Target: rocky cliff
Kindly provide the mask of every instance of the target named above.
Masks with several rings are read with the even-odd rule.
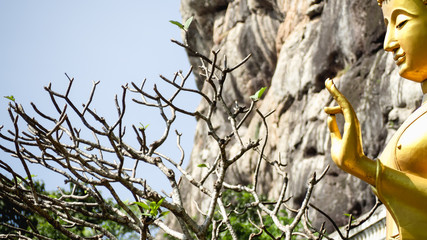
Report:
[[[391,55],[384,52],[382,47],[385,31],[381,11],[374,0],[182,0],[180,9],[184,20],[193,15],[195,19],[191,26],[188,38],[189,45],[206,54],[215,49],[221,49],[221,54],[228,57],[229,67],[238,62],[251,52],[252,58],[226,80],[227,101],[249,105],[249,96],[263,86],[268,86],[268,91],[258,107],[265,113],[276,108],[274,115],[268,119],[270,136],[266,154],[276,160],[280,155],[282,160],[288,164],[287,170],[290,178],[288,195],[293,196],[291,204],[298,205],[305,194],[307,179],[315,171],[320,172],[328,165],[332,165],[325,179],[315,188],[313,203],[328,213],[339,223],[344,224],[346,220],[345,213],[361,214],[369,210],[375,200],[368,185],[338,169],[331,161],[329,151],[330,141],[323,107],[335,104],[323,85],[326,78],[334,78],[337,85],[353,105],[361,123],[365,153],[373,159],[379,155],[388,140],[399,126],[421,101],[421,91],[419,85],[400,78]],[[215,150],[203,124],[198,123],[189,171],[198,176],[202,170],[194,166],[204,162],[212,162],[215,158]],[[264,166],[261,182],[262,189],[271,199],[278,196],[281,183],[273,169]],[[249,182],[254,166],[253,156],[248,156],[234,167],[228,181]],[[183,181],[182,188],[187,192],[185,200],[190,206],[193,200],[200,202],[201,197],[196,189]],[[253,117],[242,131],[247,139],[260,129],[261,119]],[[200,60],[189,55],[192,66],[199,66]],[[204,89],[203,80],[196,75],[197,87]],[[312,212],[316,225],[325,220]],[[228,120],[223,116],[218,116],[218,123]],[[202,111],[206,106],[202,102],[198,108]],[[261,125],[260,132],[265,131]]]

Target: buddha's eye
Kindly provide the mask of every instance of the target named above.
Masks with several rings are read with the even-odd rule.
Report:
[[[407,20],[403,20],[405,21],[401,21],[397,26],[396,24],[396,29],[400,29],[404,27],[403,26],[409,21]]]

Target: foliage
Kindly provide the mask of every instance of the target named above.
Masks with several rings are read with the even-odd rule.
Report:
[[[255,239],[264,240],[271,240],[273,235],[275,239],[283,238],[283,233],[274,223],[271,217],[264,214],[260,214],[256,208],[249,207],[251,203],[256,202],[252,194],[244,191],[238,192],[227,190],[223,192],[222,197],[225,204],[229,205],[230,222],[237,235],[242,239],[250,239],[251,235],[257,235]],[[278,218],[283,225],[289,225],[293,220],[293,218],[288,217],[286,210],[282,209]],[[220,239],[229,240],[233,239],[227,231],[227,229],[223,229],[223,231],[220,235]],[[260,196],[262,202],[274,202],[267,200],[265,195]],[[297,226],[296,231],[300,230],[303,227]],[[260,225],[261,227],[263,231],[260,231]],[[219,216],[218,219],[222,219]],[[296,239],[294,236],[292,239]]]
[[[164,197],[157,202],[155,201],[147,202],[134,202],[134,204],[136,204],[144,209],[146,211],[143,211],[142,215],[150,218],[154,220],[165,216],[170,212],[168,211],[161,211],[160,208],[161,204],[164,200]]]
[[[15,99],[13,95],[9,95],[11,96],[4,96],[4,98],[8,99],[14,102],[15,102]]]
[[[141,122],[140,124],[142,126],[138,128],[141,130],[146,130],[148,128],[149,124],[145,125],[144,126]]]
[[[29,231],[33,231],[37,232],[41,235],[53,239],[70,239],[53,227],[45,218],[9,201],[6,199],[0,199],[0,222],[11,226]],[[120,239],[127,240],[137,239],[132,230],[124,225],[120,225],[112,221],[94,218],[90,218],[82,214],[78,214],[78,218],[97,224],[101,225]],[[74,191],[74,194],[81,196],[85,195],[84,190],[79,188],[72,184],[69,184],[70,190],[61,189],[56,191],[46,191],[44,182],[40,180],[36,180],[34,183],[37,192],[58,199],[64,194],[69,195]],[[93,236],[94,232],[87,228],[80,226],[75,226],[68,229],[79,236],[88,237]],[[11,234],[17,231],[0,223],[0,233]],[[85,210],[94,212],[99,211],[96,207]],[[84,202],[95,202],[89,198],[84,200]],[[28,237],[32,237],[32,234],[24,234]],[[62,221],[64,225],[68,223]],[[111,199],[109,203],[113,204]],[[19,182],[23,183],[19,178]],[[26,186],[27,190],[30,186]]]
[[[263,94],[267,88],[268,87],[262,87],[262,88],[258,90],[255,94],[250,96],[250,97],[253,101],[257,101],[260,100]]]
[[[171,20],[170,19],[170,23],[171,23],[177,26],[181,29],[187,32],[192,21],[193,21],[193,17],[188,18],[185,22],[186,23],[181,23],[177,21]]]

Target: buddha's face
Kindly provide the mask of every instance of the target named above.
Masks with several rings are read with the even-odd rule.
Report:
[[[385,23],[387,27],[387,31],[384,43],[384,49],[393,53],[395,62],[399,68],[399,74],[403,77],[417,82],[421,82],[427,79],[427,8],[421,0],[390,0],[383,2],[382,7]]]

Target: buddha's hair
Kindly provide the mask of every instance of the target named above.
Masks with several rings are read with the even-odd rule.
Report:
[[[383,6],[382,5],[383,2],[387,2],[390,0],[377,0],[379,6]],[[420,0],[426,5],[427,5],[427,0]]]

